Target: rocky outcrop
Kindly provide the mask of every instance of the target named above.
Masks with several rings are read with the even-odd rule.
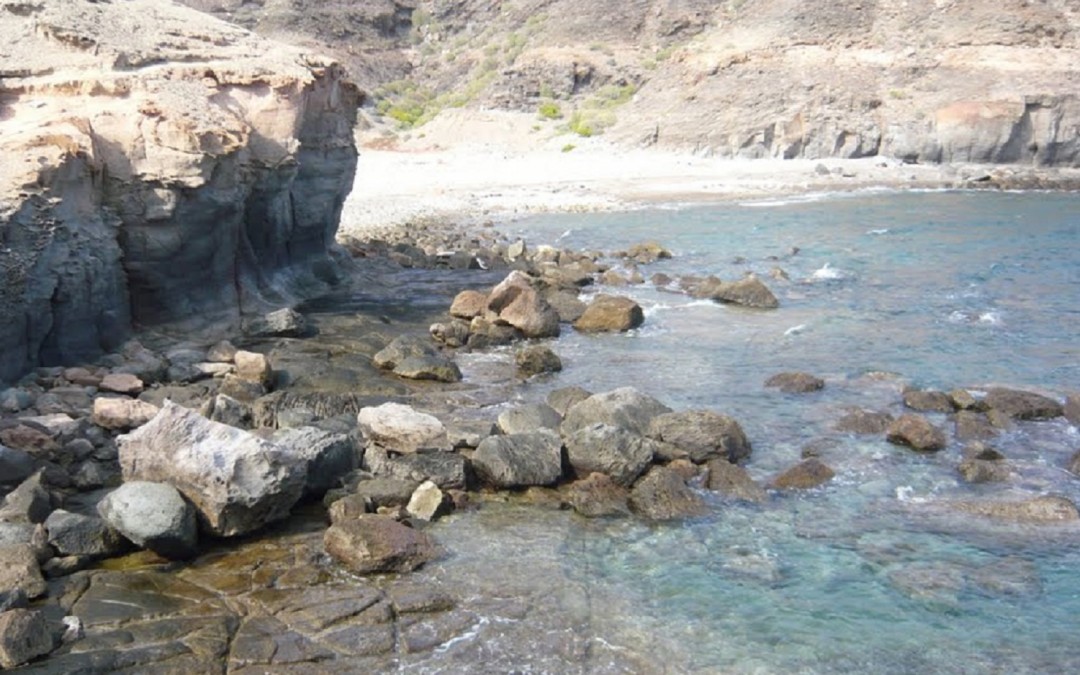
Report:
[[[334,62],[280,46],[186,8],[144,0],[121,3],[57,0],[22,3],[5,0],[0,7],[0,219],[5,235],[0,260],[4,281],[0,302],[0,378],[11,378],[36,365],[89,360],[120,345],[135,326],[169,326],[189,330],[211,326],[238,326],[242,313],[264,310],[325,288],[337,275],[330,253],[343,201],[352,184],[357,159],[352,134],[359,94]]]

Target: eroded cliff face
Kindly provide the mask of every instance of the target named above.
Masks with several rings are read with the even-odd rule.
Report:
[[[38,0],[31,3],[1,0],[0,9],[0,263],[5,277],[0,300],[0,378],[12,378],[32,366],[90,359],[127,338],[134,327],[153,326],[185,331],[238,324],[242,313],[283,304],[325,288],[337,273],[331,254],[341,208],[354,179],[356,160],[353,131],[360,94],[335,63],[267,40],[194,11],[157,1]]]

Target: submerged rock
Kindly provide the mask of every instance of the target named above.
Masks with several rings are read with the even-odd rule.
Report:
[[[964,513],[1014,522],[1049,523],[1071,522],[1080,520],[1080,512],[1072,501],[1064,497],[1050,495],[1019,501],[985,501],[953,502],[949,504],[953,508]]]
[[[751,274],[735,282],[726,282],[712,276],[702,281],[691,289],[691,296],[699,298],[707,298],[725,304],[734,304],[751,308],[774,309],[780,306],[776,297],[768,287],[755,275]]]
[[[631,488],[630,501],[631,510],[649,520],[662,521],[694,517],[706,514],[708,510],[704,500],[688,486],[682,476],[677,472],[667,467],[655,466]]]
[[[778,489],[810,489],[826,483],[835,476],[835,472],[828,466],[817,458],[809,458],[786,470],[773,479],[772,486]]]
[[[908,390],[903,393],[903,401],[905,406],[913,410],[924,412],[940,412],[945,413],[952,412],[954,408],[952,401],[948,395],[940,391],[922,390]]]
[[[376,573],[406,573],[441,556],[441,550],[428,535],[408,527],[388,517],[376,515],[360,515],[354,519],[342,521],[329,527],[324,536],[324,544],[327,552],[354,573],[362,575]]]
[[[414,380],[433,381],[447,383],[454,383],[462,381],[462,373],[458,366],[451,360],[441,355],[431,355],[420,357],[409,357],[400,361],[393,370],[394,374],[404,378]]]
[[[879,434],[884,433],[894,419],[890,413],[871,411],[860,409],[853,409],[838,420],[833,428],[840,432],[859,434]]]
[[[947,441],[944,432],[934,426],[925,418],[920,415],[912,414],[905,414],[890,424],[887,430],[887,440],[893,444],[904,445],[921,452],[934,452],[942,450],[946,445]]]
[[[616,482],[608,475],[601,473],[593,473],[568,485],[565,489],[566,498],[573,509],[582,516],[593,518],[598,517],[630,515],[629,490]]]
[[[707,473],[706,485],[707,489],[719,493],[724,497],[756,503],[767,501],[767,495],[764,489],[751,478],[745,469],[724,459],[713,459],[707,463]]]
[[[371,359],[374,366],[383,370],[393,370],[402,362],[410,358],[420,358],[436,356],[437,352],[428,341],[415,336],[407,335],[402,335],[395,338],[384,348],[375,354]]]
[[[133,432],[119,438],[119,458],[125,481],[138,480],[169,483],[178,489],[198,510],[201,526],[215,536],[235,536],[256,530],[268,523],[286,517],[303,492],[306,478],[306,461],[278,446],[241,430],[208,420],[195,413],[167,401],[164,408],[152,421]]]
[[[808,373],[802,372],[786,372],[773,375],[766,380],[765,385],[767,387],[777,388],[786,393],[807,393],[820,390],[825,386],[824,380]]]
[[[1048,419],[1063,416],[1063,406],[1055,400],[1043,395],[1032,392],[1002,388],[996,388],[988,391],[985,400],[986,405],[992,409],[1000,412],[1012,419],[1026,420],[1041,419]]]

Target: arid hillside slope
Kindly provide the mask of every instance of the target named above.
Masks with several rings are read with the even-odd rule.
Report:
[[[732,0],[647,0],[575,2],[570,0],[385,0],[378,2],[271,0],[186,0],[189,4],[276,36],[323,45],[351,63],[382,117],[400,130],[419,126],[449,107],[534,110],[544,125],[559,125],[570,134],[604,134],[627,145],[651,145],[727,157],[856,157],[881,154],[919,162],[979,162],[1077,166],[1080,160],[1080,5],[1070,0]]]

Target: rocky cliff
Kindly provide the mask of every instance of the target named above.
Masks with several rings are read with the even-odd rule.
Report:
[[[242,313],[284,303],[322,288],[336,276],[331,251],[342,205],[353,181],[357,156],[352,133],[360,94],[334,62],[274,43],[190,9],[151,0],[0,0],[0,266],[5,277],[0,296],[0,379],[12,378],[32,366],[90,359],[126,339],[134,327],[147,326],[192,330],[214,323],[238,324]]]

